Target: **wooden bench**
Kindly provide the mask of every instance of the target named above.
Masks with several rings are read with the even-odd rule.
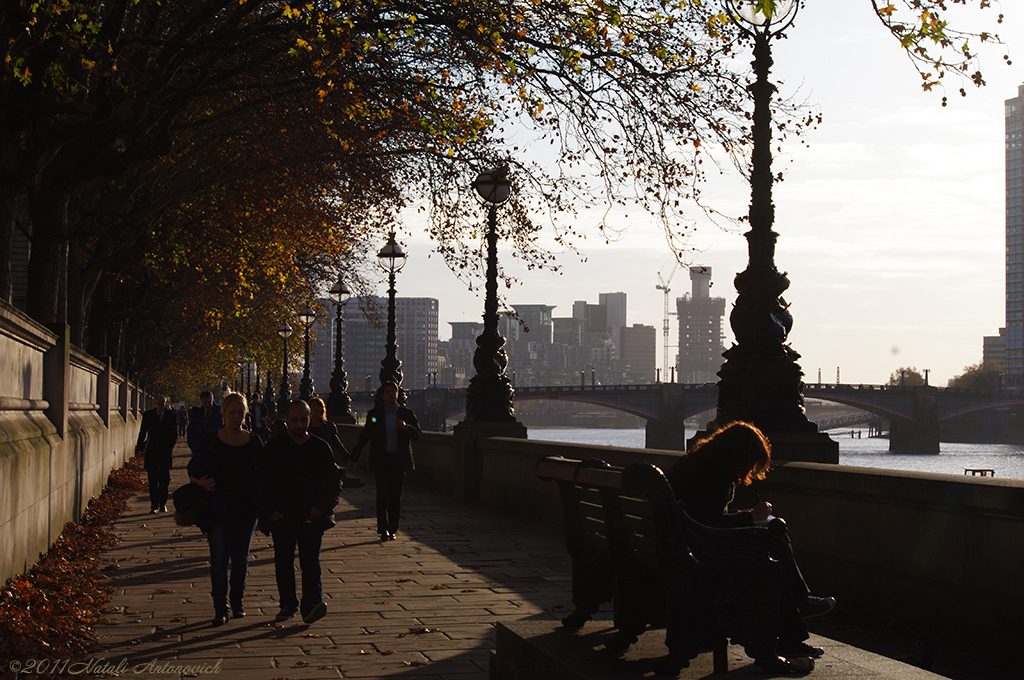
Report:
[[[558,483],[564,514],[566,542],[572,561],[574,611],[562,620],[568,628],[581,628],[598,610],[602,603],[612,600],[616,634],[607,647],[614,652],[624,652],[648,626],[665,626],[668,652],[658,672],[675,675],[704,648],[713,649],[715,673],[728,671],[726,651],[728,638],[745,647],[749,655],[774,654],[782,564],[793,557],[780,519],[774,526],[727,529],[710,528],[693,521],[676,502],[663,472],[652,464],[634,463],[623,470],[599,460],[581,461],[551,456],[538,460],[537,476]]]

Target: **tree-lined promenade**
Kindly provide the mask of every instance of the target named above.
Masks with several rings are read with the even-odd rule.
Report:
[[[27,266],[27,314],[45,324],[69,325],[73,344],[135,372],[164,391],[174,391],[230,373],[241,358],[276,366],[276,330],[343,272],[359,293],[373,285],[364,263],[404,208],[418,204],[430,212],[432,237],[455,272],[472,283],[480,267],[472,236],[479,228],[479,210],[465,189],[480,169],[510,163],[518,189],[502,218],[499,235],[533,266],[555,266],[540,234],[569,249],[578,235],[618,225],[576,223],[576,210],[589,206],[632,205],[662,224],[674,249],[685,247],[689,213],[700,209],[704,159],[746,167],[751,134],[744,51],[726,3],[393,2],[247,0],[5,2],[0,21],[4,57],[0,102],[0,296],[11,302],[15,270]],[[906,49],[925,86],[982,84],[974,46],[997,39],[993,31],[953,31],[941,0],[906,0],[890,4],[870,1],[882,23]],[[774,102],[778,134],[797,134],[818,119],[786,102]],[[980,18],[992,30],[1000,19],[987,0],[976,0]],[[758,0],[737,5],[774,12],[775,0]],[[29,242],[28,263],[13,254],[19,238]]]

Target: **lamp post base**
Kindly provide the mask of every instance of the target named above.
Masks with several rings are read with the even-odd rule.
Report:
[[[500,437],[527,439],[527,427],[514,419],[510,421],[491,422],[481,421],[458,422],[454,427],[456,460],[454,492],[458,500],[472,502],[480,499],[485,481],[483,477],[483,454],[475,447],[478,439]],[[533,465],[534,461],[530,460],[528,464]]]

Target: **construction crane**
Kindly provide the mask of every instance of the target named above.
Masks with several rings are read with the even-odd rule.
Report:
[[[670,345],[669,341],[670,333],[670,287],[671,281],[679,266],[677,261],[673,266],[667,278],[663,277],[661,272],[658,272],[658,277],[659,283],[655,289],[663,291],[664,297],[663,332],[663,370],[665,373],[666,382],[670,381],[669,375],[669,353]],[[673,376],[670,380],[675,380]]]

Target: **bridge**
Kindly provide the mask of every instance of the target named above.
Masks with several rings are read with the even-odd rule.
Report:
[[[841,384],[807,384],[803,390],[804,397],[820,399],[859,408],[890,422],[890,452],[909,453],[939,453],[940,424],[971,413],[996,409],[1022,409],[1024,405],[1024,389],[974,389]],[[591,404],[632,414],[646,420],[646,447],[682,451],[685,447],[684,421],[716,408],[718,395],[717,383],[690,385],[670,383],[629,385],[553,386],[516,387],[514,399],[518,402],[534,400],[560,400]],[[408,404],[419,413],[423,429],[442,430],[447,420],[457,420],[465,413],[466,389],[429,388],[407,392]],[[372,403],[372,393],[356,393],[351,396],[356,404],[365,405]]]

